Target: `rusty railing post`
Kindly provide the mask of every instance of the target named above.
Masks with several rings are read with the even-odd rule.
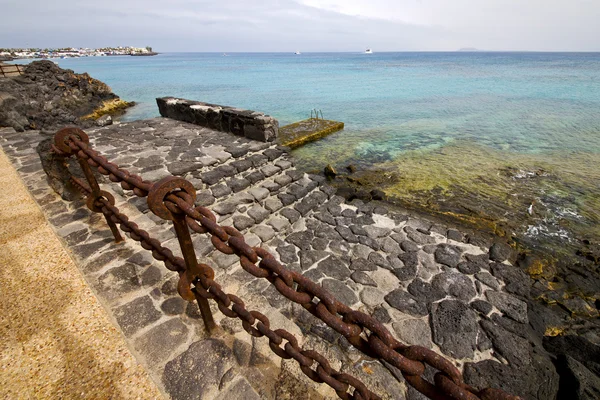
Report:
[[[198,264],[191,236],[183,215],[174,215],[173,222],[175,230],[185,262],[186,262],[188,278],[197,276],[203,273]],[[194,291],[194,295],[197,301],[206,330],[210,333],[216,327],[209,304],[207,299],[201,296]],[[197,290],[205,290],[200,287],[197,287]]]
[[[110,228],[117,244],[124,241],[115,223],[110,219],[108,215],[104,215],[101,209],[95,204],[98,199],[102,198],[111,199],[114,203],[114,198],[107,192],[101,190],[91,168],[85,159],[75,155],[90,187],[92,193],[88,196],[87,203],[88,208],[94,212],[102,213]],[[73,155],[73,150],[66,142],[74,137],[89,145],[89,138],[85,132],[76,127],[68,127],[59,130],[54,136],[54,149],[64,156],[68,157]]]
[[[92,191],[90,198],[88,202],[88,206],[94,211],[96,211],[95,201],[104,196],[95,177],[92,170],[87,161],[82,159],[78,157],[78,161]],[[124,241],[115,223],[106,215],[104,215],[106,221],[115,239],[115,243],[119,243]],[[98,212],[102,212],[101,210]]]
[[[182,178],[171,176],[158,181],[154,184],[148,194],[148,205],[151,211],[158,216],[164,219],[173,221],[176,234],[186,266],[186,270],[180,276],[180,283],[178,289],[181,296],[186,300],[191,301],[195,298],[198,304],[206,330],[211,333],[216,327],[207,299],[198,294],[198,291],[206,291],[199,285],[195,285],[195,291],[190,288],[196,278],[213,271],[205,271],[198,263],[190,233],[185,218],[185,214],[178,212],[174,212],[165,205],[165,198],[175,191],[179,191],[184,193],[188,196],[186,201],[192,208],[196,197],[196,192],[194,186],[188,181]]]

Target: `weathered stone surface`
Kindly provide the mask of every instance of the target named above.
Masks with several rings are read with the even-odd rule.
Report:
[[[454,272],[445,272],[437,275],[432,279],[432,285],[442,291],[461,300],[468,301],[475,297],[477,293],[476,292],[472,282],[469,278],[462,274]]]
[[[326,195],[319,191],[315,191],[303,199],[295,205],[295,209],[302,215],[305,216],[310,211],[314,209],[322,203],[326,199]]]
[[[552,337],[546,336],[543,340],[543,347],[549,352],[557,356],[560,355],[569,355],[584,365],[598,376],[600,376],[600,346],[593,344],[586,339],[580,336],[570,335]]]
[[[455,300],[445,300],[439,303],[434,303],[431,308],[431,324],[433,332],[433,339],[435,343],[439,345],[441,350],[446,354],[456,358],[468,358],[472,357],[477,345],[477,335],[479,328],[477,322],[477,314],[462,302]]]
[[[252,183],[250,184],[254,184],[264,179],[264,176],[262,172],[258,171],[254,171],[249,174],[245,176],[245,180],[246,179]]]
[[[420,317],[428,314],[427,307],[422,303],[417,301],[409,294],[400,288],[395,290],[391,292],[387,295],[385,297],[386,302],[391,306],[407,314]]]
[[[249,187],[251,183],[250,181],[244,178],[233,178],[227,182],[227,184],[231,189],[234,193],[236,193],[241,191]]]
[[[419,248],[419,246],[415,243],[411,241],[407,240],[405,240],[400,243],[400,245],[401,249],[406,252],[418,252]]]
[[[216,105],[188,100],[166,97],[164,98],[157,98],[157,102],[159,110],[162,116],[179,120],[195,124],[209,128],[231,133],[251,139],[266,142],[270,142],[276,139],[278,132],[278,121],[270,116],[257,112]]]
[[[220,383],[227,371],[235,367],[235,360],[232,350],[220,340],[210,338],[193,343],[185,352],[166,364],[162,378],[163,383],[167,392],[173,399],[200,400],[216,396],[219,391]]]
[[[300,264],[303,270],[305,271],[312,267],[316,262],[325,258],[330,254],[324,251],[308,250],[300,250],[299,252],[300,260]]]
[[[495,277],[504,281],[506,285],[504,290],[514,294],[525,297],[529,296],[531,281],[530,277],[522,271],[516,267],[511,266],[499,263],[491,263],[491,269],[492,273]]]
[[[372,286],[377,287],[377,283],[364,272],[362,271],[356,271],[351,274],[351,279],[360,284],[367,286]]]
[[[507,243],[496,242],[490,247],[489,254],[489,259],[501,263],[511,258],[513,251],[511,247]]]
[[[484,320],[481,321],[481,325],[491,340],[494,347],[502,357],[504,357],[509,363],[519,367],[528,366],[531,362],[530,345],[527,340],[512,333],[506,330],[490,321]]]
[[[475,274],[476,279],[493,289],[498,290],[500,289],[500,286],[497,280],[490,274],[487,272],[483,271]]]
[[[3,80],[2,85],[3,96],[0,100],[0,126],[12,127],[19,132],[26,130],[41,129],[54,132],[62,127],[76,125],[86,129],[94,125],[96,121],[82,118],[102,106],[105,101],[111,101],[119,99],[106,84],[90,77],[87,73],[81,74],[76,74],[71,70],[62,69],[54,63],[48,60],[32,62],[24,67],[24,72],[21,76]],[[20,150],[24,150],[16,142],[15,146]]]
[[[417,345],[429,348],[433,347],[432,338],[432,333],[428,323],[421,319],[409,319],[393,323],[394,330],[400,340],[409,345]]]
[[[303,250],[310,250],[311,246],[311,242],[314,237],[313,232],[306,230],[305,231],[292,233],[286,239],[287,242],[293,244],[299,248]]]
[[[140,278],[141,268],[139,272],[135,264],[128,262],[120,266],[111,269],[98,278],[99,285],[99,289],[105,292],[110,292],[112,296],[120,295],[137,290],[141,287],[142,283]]]
[[[248,228],[254,225],[256,221],[252,218],[248,217],[244,215],[237,215],[233,217],[233,224],[236,229],[240,230],[240,231]]]
[[[373,271],[377,270],[377,266],[369,261],[363,258],[358,258],[354,260],[353,260],[351,266],[350,264],[350,269],[354,270],[355,271]]]
[[[200,177],[205,184],[209,185],[213,185],[215,184],[225,177],[225,175],[220,171],[216,169],[215,169],[208,171],[201,174]]]
[[[278,252],[280,256],[281,262],[286,263],[292,263],[298,261],[298,258],[296,254],[296,250],[295,246],[291,245],[287,245],[285,246],[281,246],[277,247],[277,252]]]
[[[275,212],[283,207],[283,203],[278,199],[274,197],[266,200],[264,204],[265,208],[271,212]]]
[[[248,215],[252,218],[253,218],[256,223],[260,223],[270,215],[270,212],[259,205],[255,205],[248,210]]]
[[[144,296],[136,299],[126,304],[115,309],[114,312],[116,319],[125,335],[130,335],[160,318],[162,314],[155,307],[150,297],[148,296]]]
[[[343,303],[349,306],[353,305],[358,301],[358,297],[356,295],[343,281],[336,279],[324,279],[322,283],[323,288],[330,292],[336,298]]]
[[[462,262],[458,264],[457,268],[460,272],[465,274],[472,275],[480,272],[481,268],[477,263],[466,261],[468,262]]]
[[[351,272],[350,270],[342,260],[335,256],[331,255],[324,260],[319,263],[317,269],[327,276],[342,281],[351,276]]]
[[[250,384],[247,379],[243,378],[242,379],[238,379],[224,389],[215,400],[261,400],[261,398],[257,392],[253,388]]]
[[[405,266],[407,267],[397,268],[393,269],[393,272],[396,277],[401,281],[405,282],[414,279],[417,273],[417,267],[415,266]]]
[[[447,232],[446,237],[447,235],[448,239],[456,241],[461,242],[464,240],[464,235],[460,232],[456,230],[452,229],[449,229]]]
[[[275,231],[280,232],[284,230],[290,226],[290,224],[288,220],[284,218],[276,217],[271,217],[267,223],[271,226],[272,226]]]
[[[490,303],[499,309],[504,314],[518,322],[524,323],[528,323],[527,304],[511,295],[502,292],[486,291],[486,296]]]
[[[143,353],[146,360],[149,364],[161,363],[167,360],[174,349],[186,342],[188,334],[188,328],[178,317],[167,321],[153,328],[138,338],[134,342],[134,346],[138,352]]]
[[[378,306],[384,302],[385,293],[379,289],[372,287],[365,287],[360,294],[360,298],[363,303],[368,306],[373,307]]]
[[[379,253],[375,252],[371,252],[369,255],[368,260],[369,261],[377,266],[387,269],[390,269],[390,265],[388,261]]]
[[[269,226],[265,225],[259,225],[254,228],[253,233],[254,233],[260,238],[262,242],[266,242],[273,238],[275,236],[275,232],[274,229]]]
[[[341,235],[343,239],[350,243],[357,243],[359,242],[358,238],[351,230],[351,229],[346,226],[338,226],[334,229]]]
[[[466,363],[464,370],[464,376],[467,383],[477,387],[492,387],[501,389],[511,394],[520,396],[528,400],[538,400],[555,399],[558,389],[558,376],[551,362],[545,357],[534,355],[531,365],[526,368],[517,368],[513,366],[502,364],[493,360],[487,360],[477,363]]]
[[[183,313],[186,305],[184,300],[180,297],[174,297],[164,301],[161,305],[161,309],[165,314],[170,315],[177,315]]]
[[[370,226],[365,226],[364,229],[369,237],[370,237],[375,239],[384,237],[389,235],[392,229],[379,227],[378,226],[368,225]]]
[[[389,237],[383,237],[385,238],[379,239],[379,242],[381,246],[381,250],[386,253],[391,255],[398,254],[402,252],[400,246],[396,241]]]
[[[231,214],[236,211],[237,207],[236,203],[232,201],[226,201],[228,202],[223,202],[218,204],[211,209],[221,215],[224,215]]]
[[[409,239],[416,243],[420,245],[433,244],[435,243],[435,238],[434,238],[428,234],[425,234],[414,229],[414,228],[407,226],[406,228],[405,226],[405,231]]]
[[[559,355],[556,361],[557,370],[561,377],[558,395],[558,399],[591,400],[600,398],[600,377],[593,373],[581,363],[569,356],[563,355]]]
[[[490,311],[492,311],[493,307],[491,304],[485,301],[481,300],[476,300],[471,303],[470,304],[472,308],[486,316]]]
[[[230,187],[224,184],[217,184],[219,185],[215,185],[210,189],[214,197],[219,198],[225,196],[226,196],[232,193],[232,191]]]
[[[439,245],[434,254],[436,262],[455,268],[458,266],[461,257],[462,251],[456,246],[445,244]]]
[[[410,294],[412,294],[417,301],[428,303],[432,303],[445,297],[446,293],[438,287],[435,287],[429,283],[425,282],[420,279],[416,279],[409,284],[407,288]]]
[[[301,216],[299,212],[291,208],[285,208],[280,211],[281,215],[287,218],[290,222],[291,223],[295,223]],[[285,202],[282,203],[285,205]]]

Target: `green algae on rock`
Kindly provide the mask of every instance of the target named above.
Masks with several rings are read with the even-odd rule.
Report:
[[[342,122],[313,118],[301,121],[279,128],[279,140],[282,145],[292,148],[296,148],[310,142],[314,141],[341,130],[344,128],[344,123]]]

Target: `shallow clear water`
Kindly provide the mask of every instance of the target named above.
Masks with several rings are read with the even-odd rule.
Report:
[[[439,187],[451,192],[451,187],[481,192],[487,196],[498,195],[494,189],[510,190],[496,179],[506,167],[517,165],[523,169],[542,167],[549,170],[555,184],[517,186],[514,190],[528,190],[519,206],[555,194],[561,198],[560,206],[586,216],[585,222],[578,219],[573,223],[591,226],[600,221],[597,198],[600,186],[596,165],[600,151],[600,53],[378,53],[370,55],[345,53],[313,54],[202,54],[162,54],[155,57],[106,57],[56,60],[60,66],[89,74],[107,83],[122,98],[140,103],[124,117],[134,119],[158,116],[155,97],[173,96],[263,111],[277,117],[282,125],[309,117],[312,108],[322,109],[324,117],[345,122],[345,130],[295,151],[303,165],[313,167],[331,163],[339,167],[352,163],[364,167],[398,168],[399,172],[410,178],[414,193]],[[411,194],[396,184],[388,190],[402,197]],[[523,225],[523,231],[529,229],[529,222]]]

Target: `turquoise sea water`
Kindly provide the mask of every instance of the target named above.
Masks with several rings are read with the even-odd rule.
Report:
[[[56,60],[61,67],[85,72],[107,83],[122,98],[140,103],[125,118],[136,119],[159,115],[153,98],[169,95],[263,111],[277,117],[282,125],[308,117],[312,108],[322,109],[325,117],[346,122],[344,136],[347,141],[359,142],[365,161],[396,155],[406,149],[440,145],[457,138],[468,139],[504,150],[534,152],[568,149],[600,151],[600,53],[376,53],[371,55],[346,53],[286,54],[215,54],[185,53],[181,54],[164,54],[154,57],[104,57]]]
[[[600,181],[594,163],[600,159],[600,53],[377,53],[370,55],[357,53],[271,54],[223,54],[172,53],[149,57],[104,57],[56,60],[61,67],[87,73],[107,83],[121,98],[139,103],[123,118],[128,120],[158,116],[155,97],[174,96],[262,111],[278,118],[281,125],[307,118],[313,108],[321,109],[325,118],[345,122],[345,130],[295,152],[307,166],[320,159],[341,166],[353,163],[366,168],[386,163],[404,162],[403,157],[416,151],[428,155],[442,152],[449,146],[473,146],[490,150],[499,164],[503,158],[530,161],[531,166],[543,159],[545,169],[555,167],[557,175],[568,168],[572,182],[562,182],[559,190],[561,198],[571,198],[563,208],[576,214],[584,214],[588,224],[600,223],[600,211],[594,198],[600,195]],[[545,188],[531,194],[532,200],[553,190]]]

